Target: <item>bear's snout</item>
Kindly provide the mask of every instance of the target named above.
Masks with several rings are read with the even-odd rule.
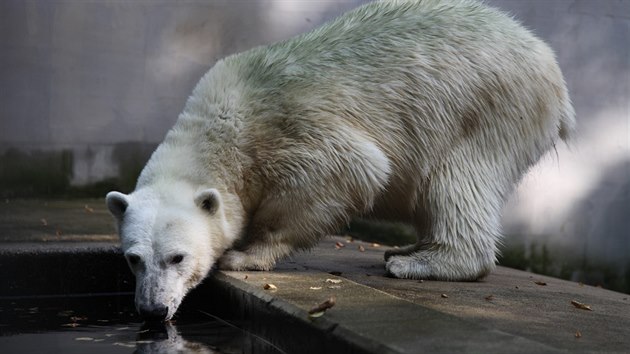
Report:
[[[164,321],[168,314],[168,307],[161,305],[157,305],[153,306],[138,306],[138,312],[142,318],[146,321]]]

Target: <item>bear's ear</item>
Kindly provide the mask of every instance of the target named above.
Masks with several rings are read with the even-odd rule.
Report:
[[[207,189],[198,193],[195,198],[194,201],[197,206],[211,215],[215,214],[219,208],[221,203],[221,198],[219,192],[215,189]]]
[[[108,208],[112,215],[121,220],[129,204],[128,199],[126,195],[122,193],[113,191],[114,192],[109,192],[106,196],[106,203]]]

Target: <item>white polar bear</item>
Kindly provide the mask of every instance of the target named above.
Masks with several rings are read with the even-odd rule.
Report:
[[[139,312],[148,318],[170,319],[187,291],[199,283],[217,261],[223,269],[271,269],[277,261],[296,250],[308,248],[356,216],[411,222],[418,234],[418,244],[385,254],[387,271],[395,277],[453,280],[476,280],[493,269],[500,233],[501,208],[523,174],[560,139],[567,140],[575,129],[574,113],[560,69],[550,48],[505,14],[472,0],[406,0],[369,3],[315,30],[292,39],[234,55],[218,62],[199,82],[176,123],[143,170],[134,192],[129,195],[111,191],[106,198],[110,211],[118,218],[123,250],[137,279],[136,301]]]

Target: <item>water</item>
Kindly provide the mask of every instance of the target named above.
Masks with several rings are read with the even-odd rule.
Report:
[[[263,339],[241,329],[235,324],[229,323],[203,311],[192,308],[183,308],[172,323],[150,326],[144,325],[135,312],[132,294],[116,295],[67,297],[0,298],[0,352],[5,354],[14,353],[175,353],[179,352],[192,353],[284,353]]]

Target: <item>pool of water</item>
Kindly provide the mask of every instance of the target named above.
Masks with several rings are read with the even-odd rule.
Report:
[[[132,294],[107,294],[87,296],[0,298],[0,353],[87,353],[91,354],[104,353],[193,353],[283,353],[283,351],[261,338],[246,331],[237,323],[227,322],[193,306],[181,308],[174,320],[169,323],[149,326],[143,323],[135,312]]]

